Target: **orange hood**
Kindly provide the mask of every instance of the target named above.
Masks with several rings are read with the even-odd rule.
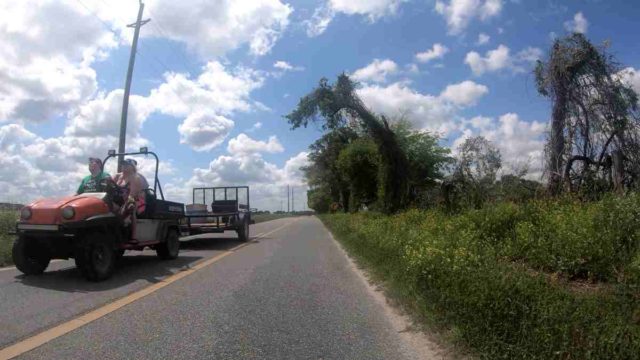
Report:
[[[92,216],[109,213],[109,207],[103,199],[105,195],[104,193],[89,193],[59,198],[45,199],[38,200],[27,206],[31,211],[32,215],[26,222],[32,224],[57,224],[65,222],[70,222],[82,220]],[[64,219],[62,216],[62,210],[70,205],[75,211],[75,216],[71,219]]]

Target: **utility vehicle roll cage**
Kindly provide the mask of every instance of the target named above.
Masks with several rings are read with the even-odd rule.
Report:
[[[165,200],[161,186],[158,178],[159,160],[158,155],[151,151],[148,151],[148,147],[141,147],[138,152],[131,152],[117,153],[116,150],[109,150],[108,155],[103,162],[103,170],[108,160],[115,157],[124,159],[124,156],[141,155],[152,155],[155,159],[156,163],[155,167],[154,182],[153,188],[153,192],[157,197],[157,191],[159,191],[161,198],[161,200]]]

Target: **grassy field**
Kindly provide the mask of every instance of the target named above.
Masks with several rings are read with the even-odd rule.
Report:
[[[294,216],[295,215],[285,214],[254,214],[256,215],[252,215],[252,219],[257,223],[273,220],[279,219],[282,218]]]
[[[13,236],[8,235],[7,232],[14,230],[15,222],[19,214],[15,211],[0,211],[0,267],[9,265],[12,263],[11,256],[11,248],[14,240]]]
[[[482,358],[495,359],[637,359],[640,350],[640,259],[638,252],[640,237],[640,195],[585,204],[570,200],[533,202],[523,205],[495,204],[485,209],[452,216],[436,211],[411,211],[393,216],[370,213],[325,215],[320,217],[346,249],[390,289],[390,293],[433,329],[445,329],[454,341],[471,349]]]

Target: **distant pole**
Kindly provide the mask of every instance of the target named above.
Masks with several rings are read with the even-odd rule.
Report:
[[[121,117],[121,124],[120,128],[118,152],[120,153],[124,153],[125,149],[126,134],[128,109],[130,90],[136,53],[140,29],[141,26],[149,22],[151,19],[141,20],[144,8],[144,4],[139,0],[139,10],[136,23],[130,24],[126,26],[135,28],[128,67],[127,75],[125,85]],[[120,164],[123,159],[123,155],[120,155],[118,160],[118,171],[121,171]]]
[[[295,212],[295,205],[294,192],[295,186],[293,186],[291,190],[292,204],[292,212]]]
[[[291,212],[290,211],[290,189],[288,184],[287,186],[287,213]]]

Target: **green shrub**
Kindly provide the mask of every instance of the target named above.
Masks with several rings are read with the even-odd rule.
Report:
[[[494,359],[501,358],[573,359],[578,358],[637,358],[640,350],[640,308],[635,300],[640,279],[640,258],[637,253],[637,239],[640,226],[637,212],[638,196],[610,197],[596,203],[583,204],[570,199],[558,201],[535,201],[520,205],[506,203],[449,217],[442,212],[413,210],[390,217],[377,214],[329,215],[321,218],[352,253],[369,265],[373,271],[398,289],[424,316],[455,328],[455,333],[483,357]],[[535,269],[563,274],[569,277],[586,277],[620,282],[622,291],[576,291],[552,281],[548,275]]]
[[[14,237],[8,234],[8,232],[14,230],[16,220],[18,215],[15,211],[0,211],[0,266],[4,266],[12,264],[11,250],[14,238]]]

